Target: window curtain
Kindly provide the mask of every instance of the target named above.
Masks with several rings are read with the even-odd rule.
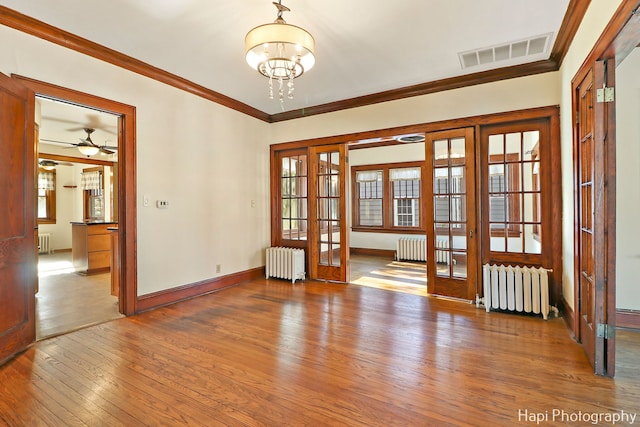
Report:
[[[389,176],[391,181],[410,180],[421,180],[421,169],[418,167],[414,168],[390,169]]]
[[[359,182],[370,182],[382,180],[382,171],[357,171],[356,174],[356,181]]]
[[[55,190],[54,179],[54,174],[50,172],[39,172],[38,175],[38,189],[41,190]]]
[[[102,190],[102,177],[100,172],[96,171],[92,172],[85,172],[81,173],[81,188],[84,190]]]

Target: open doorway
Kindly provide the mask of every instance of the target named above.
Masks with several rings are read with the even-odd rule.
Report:
[[[637,185],[640,180],[640,134],[637,122],[640,106],[640,48],[636,47],[620,62],[616,64],[615,75],[616,97],[615,95],[616,157],[615,171],[616,183],[616,263],[615,267],[616,317],[616,351],[615,366],[616,372],[622,375],[634,374],[638,376],[640,340],[640,289],[637,285],[637,273],[640,266],[640,250],[637,243],[640,238],[640,233],[637,227],[637,213],[640,208],[640,192]]]
[[[117,233],[118,217],[118,116],[113,114],[42,97],[36,97],[36,113],[38,153],[38,195],[36,208],[38,219],[38,272],[39,284],[36,296],[36,340],[43,339],[123,316],[119,311],[118,290],[113,287],[113,233]]]
[[[350,250],[350,283],[387,290],[427,296],[426,237],[422,196],[422,186],[425,163],[424,132],[404,135],[392,135],[349,142],[350,179],[348,208],[351,221]]]

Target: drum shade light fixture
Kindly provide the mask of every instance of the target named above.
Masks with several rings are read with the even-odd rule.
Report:
[[[288,99],[293,99],[294,85],[293,80],[312,68],[315,63],[315,41],[311,34],[302,28],[286,23],[282,16],[283,12],[291,10],[287,7],[281,4],[281,0],[273,3],[278,10],[276,20],[270,24],[266,24],[256,27],[249,31],[245,38],[246,60],[251,67],[269,79],[269,98],[274,99],[274,79],[278,82],[278,95],[280,102],[284,102],[286,80],[286,90]]]

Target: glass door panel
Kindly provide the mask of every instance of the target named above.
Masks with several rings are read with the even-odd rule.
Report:
[[[462,129],[451,131],[437,132],[428,134],[425,144],[427,165],[432,169],[428,177],[433,182],[427,183],[426,188],[433,188],[433,194],[425,198],[425,210],[427,217],[427,237],[429,252],[433,256],[427,258],[428,289],[430,293],[466,299],[474,299],[476,291],[475,282],[477,275],[475,234],[475,163],[473,129]]]
[[[309,202],[315,205],[309,209],[315,213],[313,224],[310,277],[316,279],[321,279],[342,282],[346,282],[348,276],[346,242],[347,235],[345,226],[346,212],[346,184],[345,180],[346,162],[346,149],[343,145],[310,147],[311,173],[311,180],[316,183],[312,187],[313,193]]]
[[[280,182],[280,203],[278,216],[281,218],[281,232],[278,240],[277,245],[292,246],[306,248],[306,243],[308,231],[307,206],[307,185],[308,175],[307,154],[294,149],[292,152],[287,152],[280,154],[279,170]]]

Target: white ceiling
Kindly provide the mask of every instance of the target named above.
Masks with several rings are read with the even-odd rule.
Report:
[[[74,157],[85,157],[72,144],[77,144],[87,137],[86,128],[94,129],[90,136],[92,141],[99,146],[117,147],[118,116],[112,114],[81,107],[74,105],[38,97],[37,102],[40,117],[39,138],[41,153],[56,154]],[[117,155],[105,157],[101,152],[91,157],[96,159],[113,161],[117,160]]]
[[[270,0],[108,0],[0,0],[0,4],[184,78],[269,114],[305,108],[456,76],[548,58],[570,0],[399,0],[393,1],[347,0],[282,0],[292,10],[284,15],[286,22],[306,28],[316,39],[316,66],[295,81],[295,100],[269,100],[267,79],[248,67],[244,58],[244,36],[253,27],[274,21],[277,11]],[[544,53],[519,60],[509,60],[463,69],[458,53],[490,47],[548,34],[552,36]],[[81,126],[89,125],[91,117],[84,117]]]

